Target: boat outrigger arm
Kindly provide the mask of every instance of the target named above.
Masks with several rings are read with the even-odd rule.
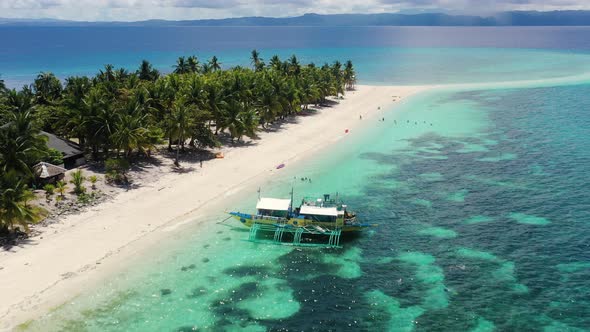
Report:
[[[340,240],[343,232],[358,232],[375,225],[357,222],[355,214],[347,211],[347,206],[330,199],[330,195],[324,195],[324,199],[304,199],[300,207],[293,209],[291,199],[259,198],[256,208],[257,214],[250,214],[238,212],[230,212],[231,216],[238,220],[245,226],[250,228],[250,234],[248,240],[255,242],[264,242],[268,243],[303,246],[340,247]],[[259,233],[274,233],[271,241],[268,235],[264,241],[258,238]],[[327,243],[314,243],[311,239],[327,238]]]

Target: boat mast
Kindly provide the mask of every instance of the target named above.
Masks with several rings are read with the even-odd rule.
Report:
[[[291,196],[291,202],[289,208],[289,214],[293,213],[292,212],[292,210],[294,195],[294,188],[292,185]]]

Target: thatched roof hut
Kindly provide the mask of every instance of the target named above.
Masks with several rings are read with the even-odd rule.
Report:
[[[44,183],[53,183],[58,181],[64,178],[66,170],[65,168],[48,163],[44,162],[41,162],[33,166],[33,171],[37,179]]]

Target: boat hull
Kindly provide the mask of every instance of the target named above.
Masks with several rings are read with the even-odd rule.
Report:
[[[342,232],[360,232],[375,225],[358,223],[348,224],[341,219],[337,220],[336,223],[317,222],[308,219],[296,218],[286,218],[272,217],[248,214],[237,212],[231,212],[230,215],[244,226],[249,228],[256,224],[271,225],[279,227],[285,227],[302,228],[311,227],[317,230],[317,229],[329,231],[329,230],[338,229]]]

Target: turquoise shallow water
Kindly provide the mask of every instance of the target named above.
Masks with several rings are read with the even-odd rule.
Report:
[[[590,85],[568,85],[557,87],[431,92],[403,103],[396,118],[384,110],[385,120],[335,146],[331,152],[280,172],[263,192],[286,196],[294,183],[297,195],[320,194],[327,188],[338,191],[363,219],[379,223],[379,227],[357,238],[347,239],[342,250],[297,249],[244,242],[248,230],[211,223],[207,231],[191,232],[190,226],[172,243],[130,265],[130,270],[106,280],[103,286],[89,291],[28,326],[29,330],[144,331],[189,331],[196,327],[214,330],[277,330],[460,331],[581,331],[590,327],[590,257],[588,253],[590,226],[589,165]],[[312,177],[312,185],[292,178],[301,176]],[[243,209],[256,201],[254,197],[241,203]]]

